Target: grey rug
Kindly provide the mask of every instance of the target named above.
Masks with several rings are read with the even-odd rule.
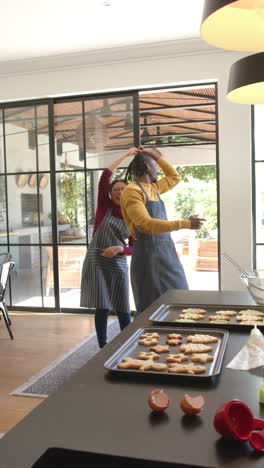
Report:
[[[72,348],[34,376],[21,386],[11,392],[11,395],[28,396],[35,397],[46,398],[54,392],[64,383],[92,357],[99,351],[96,333],[94,333]],[[108,342],[110,342],[120,331],[118,320],[114,320],[108,324]]]

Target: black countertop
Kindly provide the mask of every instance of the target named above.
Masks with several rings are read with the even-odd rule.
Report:
[[[60,389],[37,407],[14,428],[6,434],[0,442],[0,468],[30,468],[40,455],[50,447],[61,447],[88,452],[141,459],[137,463],[137,467],[145,467],[143,460],[149,460],[172,464],[168,466],[230,467],[249,467],[259,468],[264,466],[264,455],[254,452],[247,443],[226,441],[216,432],[213,426],[214,414],[221,405],[231,399],[237,398],[249,405],[255,417],[264,418],[264,405],[258,405],[259,391],[263,378],[253,372],[228,370],[225,366],[243,346],[248,338],[250,332],[230,331],[221,374],[211,380],[204,381],[176,376],[148,375],[114,374],[104,369],[104,362],[139,328],[153,325],[147,318],[162,303],[234,305],[254,305],[247,292],[179,291],[168,291],[83,367]],[[147,402],[148,393],[155,388],[162,388],[172,398],[172,403],[165,413],[157,416],[150,411]],[[193,396],[201,394],[205,397],[205,408],[201,414],[191,418],[184,415],[179,406],[179,402],[185,392]],[[55,465],[76,467],[85,465],[65,464]],[[107,461],[106,466],[116,466]],[[129,465],[123,461],[120,466]],[[87,466],[95,466],[87,462]]]

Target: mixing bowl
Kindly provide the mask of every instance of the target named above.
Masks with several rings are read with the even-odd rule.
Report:
[[[241,272],[240,276],[242,280],[248,289],[249,292],[256,303],[260,305],[264,305],[264,270],[250,270],[247,275]]]

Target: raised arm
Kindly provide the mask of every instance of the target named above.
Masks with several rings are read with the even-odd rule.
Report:
[[[126,158],[135,156],[135,154],[141,150],[137,149],[139,148],[133,147],[129,149],[125,154],[114,161],[108,166],[108,169],[112,172],[116,171],[115,170]]]

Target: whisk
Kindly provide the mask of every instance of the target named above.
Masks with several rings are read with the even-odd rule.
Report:
[[[224,256],[239,270],[244,276],[249,277],[249,273],[240,266],[230,255],[225,252],[223,252],[223,256]]]

